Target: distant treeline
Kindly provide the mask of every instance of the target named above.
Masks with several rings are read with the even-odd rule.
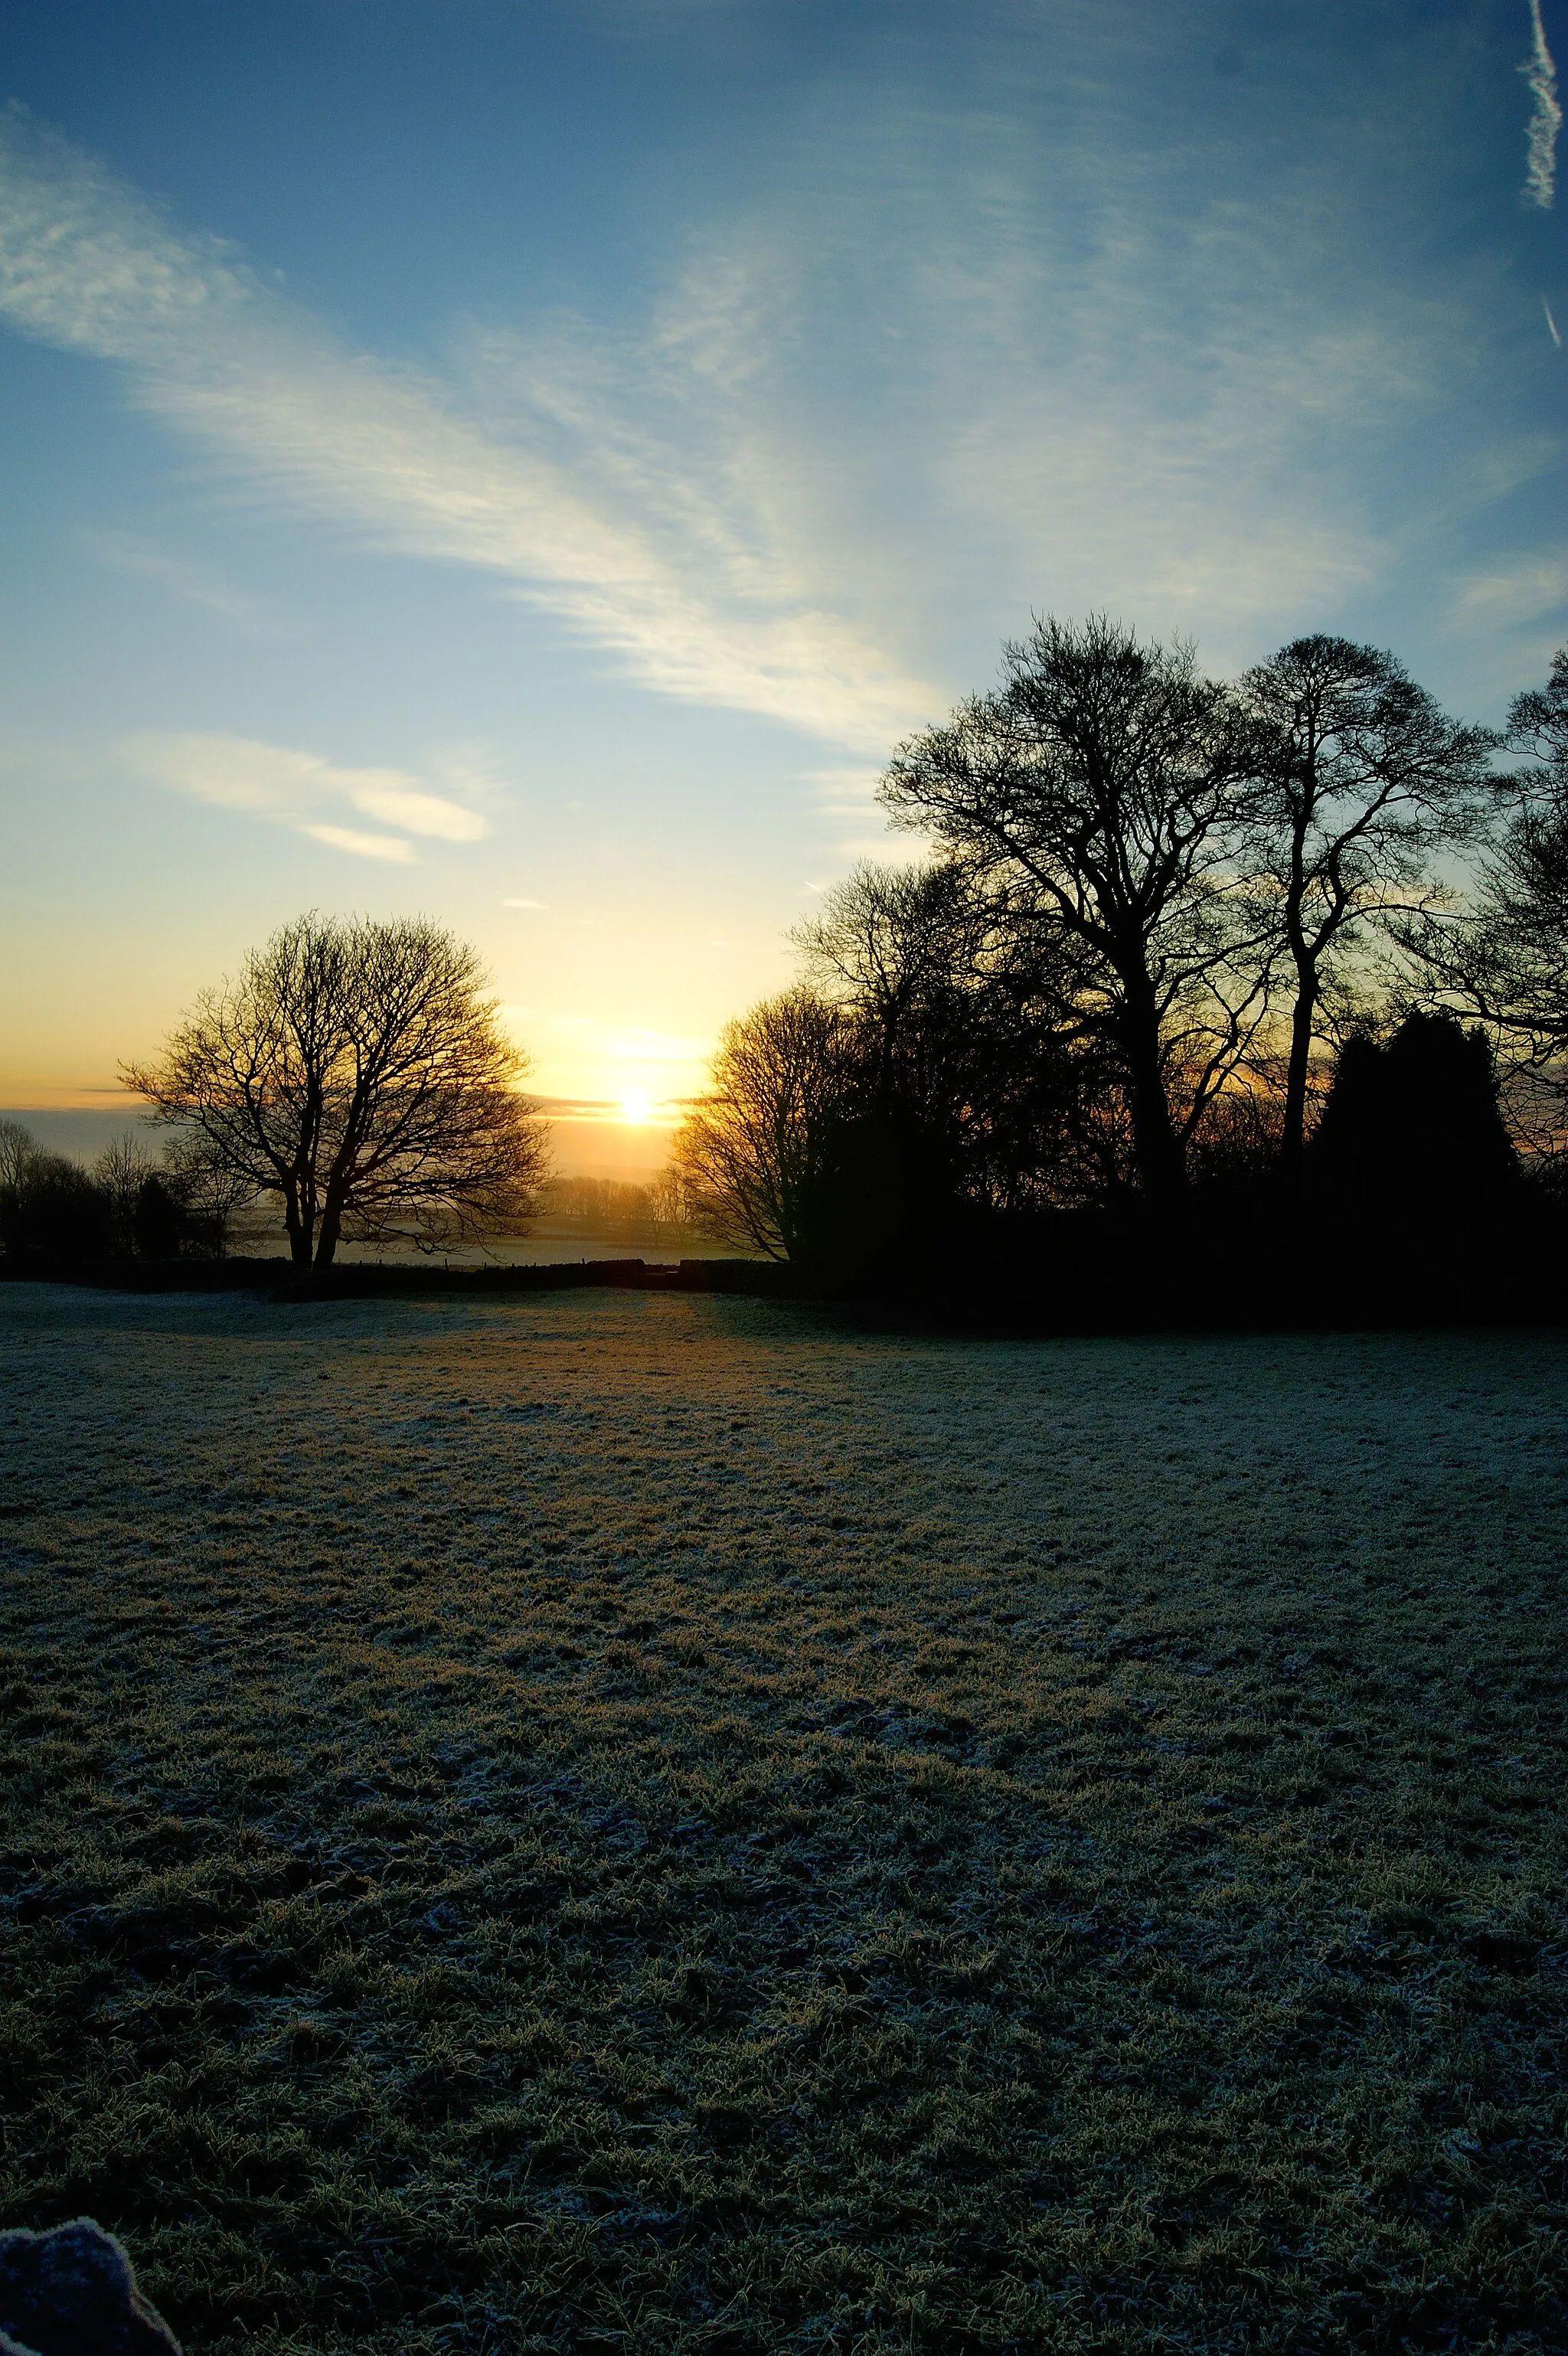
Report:
[[[880,790],[889,812],[933,845],[933,856],[901,870],[861,867],[796,934],[801,980],[727,1027],[704,1098],[677,1135],[675,1164],[705,1233],[845,1281],[936,1250],[1021,1266],[1109,1218],[1117,1234],[1196,1220],[1221,1258],[1332,1241],[1341,1258],[1392,1225],[1474,1238],[1561,1219],[1568,1069],[1568,649],[1554,660],[1547,688],[1517,698],[1505,734],[1451,720],[1387,652],[1322,636],[1295,642],[1233,685],[1202,678],[1189,648],[1159,648],[1099,618],[1079,627],[1046,621],[1007,653],[1002,684],[898,748]]]
[[[537,1219],[555,1228],[581,1229],[584,1235],[632,1237],[677,1242],[693,1234],[693,1215],[688,1190],[678,1171],[668,1168],[645,1183],[584,1175],[550,1176],[542,1183],[537,1197]]]
[[[237,1221],[250,1205],[253,1190],[181,1141],[171,1142],[156,1158],[132,1138],[115,1142],[89,1165],[43,1147],[21,1123],[0,1118],[0,1254],[14,1261],[50,1262],[66,1259],[221,1258],[233,1243]]]
[[[272,1248],[282,1235],[282,1220],[243,1179],[225,1181],[222,1165],[185,1140],[155,1155],[134,1138],[117,1141],[89,1165],[45,1148],[16,1120],[0,1119],[0,1255],[23,1262],[220,1259],[238,1248]],[[664,1247],[690,1242],[699,1235],[679,1173],[667,1170],[644,1184],[592,1176],[549,1177],[541,1183],[533,1200],[532,1223],[595,1238]],[[381,1232],[382,1245],[412,1244],[417,1236],[400,1237],[395,1227]]]

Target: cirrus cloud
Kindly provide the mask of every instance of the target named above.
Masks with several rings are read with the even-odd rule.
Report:
[[[350,855],[409,864],[414,856],[409,835],[456,843],[475,841],[488,830],[484,814],[425,789],[420,779],[400,770],[338,766],[310,752],[230,735],[199,732],[145,732],[126,739],[123,749],[135,773],[159,786],[209,804],[265,818]],[[336,805],[402,830],[397,835],[371,834],[321,814]]]
[[[634,676],[669,696],[767,715],[837,741],[880,746],[921,714],[933,699],[874,639],[771,565],[758,573],[740,547],[718,548],[691,518],[662,514],[653,495],[641,514],[598,485],[583,489],[523,436],[501,437],[462,416],[445,387],[348,350],[218,241],[183,234],[107,166],[12,106],[0,120],[0,315],[24,336],[124,366],[142,406],[201,443],[233,476],[349,527],[370,545],[486,570],[620,659]]]

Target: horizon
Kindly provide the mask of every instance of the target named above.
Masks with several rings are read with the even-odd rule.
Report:
[[[673,1113],[634,1122],[624,1119],[612,1104],[603,1107],[594,1115],[579,1118],[541,1106],[549,1129],[549,1149],[552,1157],[549,1183],[580,1178],[605,1178],[643,1184],[667,1167],[669,1144],[677,1119]],[[43,1148],[89,1165],[114,1143],[131,1137],[155,1150],[159,1133],[127,1095],[122,1107],[70,1105],[0,1107],[0,1119],[19,1121]]]
[[[1556,200],[1560,5],[1288,6],[1262,27],[1227,0],[1171,10],[870,5],[852,16],[748,0],[599,0],[585,8],[292,0],[243,17],[158,0],[131,21],[99,0],[10,12],[0,134],[0,402],[28,466],[10,488],[0,1106],[15,1115],[123,1110],[115,1065],[151,1053],[187,1003],[299,908],[434,916],[480,948],[540,1096],[603,1156],[572,1171],[650,1169],[725,1020],[789,976],[788,932],[857,860],[910,856],[872,798],[892,744],[995,678],[1000,644],[1040,611],[1110,610],[1157,638],[1185,631],[1222,677],[1314,627],[1390,646],[1452,711],[1493,723],[1568,635],[1562,414],[1568,285]]]

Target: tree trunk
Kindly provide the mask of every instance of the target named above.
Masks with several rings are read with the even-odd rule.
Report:
[[[1282,1159],[1286,1174],[1294,1183],[1299,1177],[1304,1155],[1306,1104],[1314,1021],[1317,994],[1315,974],[1308,969],[1298,970],[1298,988],[1294,1010],[1288,1063]]]
[[[1129,1087],[1135,1159],[1142,1184],[1151,1202],[1164,1208],[1174,1208],[1186,1202],[1187,1173],[1185,1154],[1172,1121],[1163,1087],[1157,1076],[1152,1083],[1134,1077]]]
[[[291,1187],[284,1194],[286,1230],[289,1241],[291,1262],[297,1267],[310,1268],[312,1257],[312,1238],[302,1215],[296,1194]]]
[[[1135,1160],[1142,1186],[1151,1202],[1164,1208],[1175,1207],[1186,1201],[1187,1175],[1184,1151],[1172,1120],[1161,1067],[1157,1012],[1152,990],[1143,981],[1127,990],[1124,1004],[1124,1042]]]

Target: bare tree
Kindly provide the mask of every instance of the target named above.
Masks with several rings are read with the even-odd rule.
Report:
[[[830,991],[866,1010],[891,1045],[923,1001],[977,979],[996,939],[997,910],[975,874],[955,860],[895,869],[862,864],[827,893],[820,916],[798,924],[791,937],[809,969]]]
[[[845,1111],[848,1085],[847,1025],[838,1010],[807,989],[796,988],[763,1002],[726,1027],[712,1066],[712,1089],[688,1113],[672,1142],[672,1160],[692,1222],[711,1237],[777,1258],[798,1258],[810,1252]]]
[[[475,953],[426,919],[341,922],[310,914],[283,927],[245,961],[236,980],[202,995],[154,1066],[124,1067],[122,1078],[185,1139],[197,1139],[212,1160],[259,1195],[281,1197],[293,1259],[300,1266],[328,1267],[341,1239],[376,1237],[411,1218],[421,1242],[522,1229],[545,1162],[539,1123],[516,1087],[526,1062],[501,1033]]]
[[[1518,1125],[1536,1150],[1562,1151],[1562,1128],[1568,1099],[1568,648],[1554,656],[1546,688],[1522,692],[1510,707],[1506,744],[1531,757],[1527,766],[1493,781],[1501,821],[1480,864],[1475,906],[1460,918],[1413,926],[1405,943],[1417,951],[1438,1001],[1480,1017],[1510,1084],[1504,1094]]]
[[[1441,896],[1430,873],[1438,848],[1463,838],[1474,826],[1497,738],[1488,731],[1451,722],[1390,652],[1318,634],[1296,640],[1243,676],[1243,705],[1259,724],[1256,820],[1249,857],[1294,979],[1280,1151],[1287,1172],[1298,1172],[1305,1142],[1311,1056],[1329,991],[1345,978],[1348,960],[1370,926],[1411,917],[1435,905]]]
[[[1105,1151],[1117,1122],[1104,1120],[1120,1084],[1083,1002],[1082,959],[1057,925],[1037,923],[1032,905],[956,860],[900,869],[861,865],[827,894],[821,914],[793,933],[812,984],[843,1008],[852,1025],[862,1131],[880,1131],[889,1202],[866,1207],[875,1224],[904,1219],[942,1221],[963,1205],[997,1212],[1097,1198],[1115,1189],[1116,1154]]]
[[[571,1220],[589,1231],[645,1228],[654,1217],[650,1188],[645,1185],[593,1175],[569,1175],[553,1178],[539,1207],[554,1218]]]
[[[700,1232],[690,1183],[681,1168],[671,1162],[655,1175],[646,1189],[651,1219],[656,1237],[662,1242],[676,1241],[690,1234]]]
[[[1232,858],[1253,773],[1254,733],[1226,688],[1200,677],[1189,647],[1141,644],[1131,632],[1100,616],[1077,627],[1048,618],[1005,652],[1003,686],[898,748],[880,794],[897,821],[928,830],[983,875],[1007,883],[1038,925],[1054,926],[1081,959],[1082,994],[1121,1058],[1139,1179],[1150,1197],[1168,1204],[1185,1193],[1184,1141],[1252,1039],[1265,1012],[1267,972],[1250,958]]]
[[[219,1153],[200,1131],[177,1133],[165,1147],[161,1177],[187,1221],[190,1239],[196,1249],[220,1259],[229,1253],[241,1215],[256,1206],[259,1196],[249,1170],[236,1167]]]
[[[23,1124],[8,1118],[0,1118],[0,1195],[14,1195],[19,1194],[33,1169],[46,1158],[44,1150]]]
[[[91,1175],[111,1206],[116,1251],[129,1257],[135,1249],[136,1213],[139,1199],[145,1185],[157,1175],[157,1162],[137,1138],[125,1135],[116,1140],[98,1156]]]

